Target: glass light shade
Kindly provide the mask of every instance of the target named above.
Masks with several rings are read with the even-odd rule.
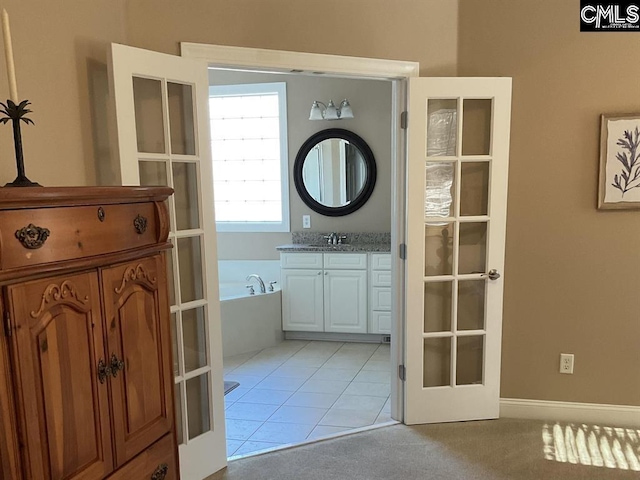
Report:
[[[344,99],[341,104],[340,111],[340,118],[354,118],[353,112],[351,107],[347,99]]]
[[[335,105],[332,100],[330,100],[325,111],[324,118],[327,120],[335,120],[339,119],[338,112],[338,111]]]
[[[310,112],[309,120],[322,120],[323,116],[322,111],[317,101],[314,101]]]

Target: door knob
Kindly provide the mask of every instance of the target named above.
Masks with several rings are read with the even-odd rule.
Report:
[[[490,280],[496,280],[500,278],[501,276],[499,272],[495,269],[491,269],[488,273],[487,275]]]

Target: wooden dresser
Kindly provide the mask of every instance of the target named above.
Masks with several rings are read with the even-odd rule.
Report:
[[[169,217],[165,201],[172,192],[171,188],[114,187],[78,187],[70,188],[0,188],[0,310],[4,318],[0,334],[0,480],[178,479],[179,473],[174,421],[173,379],[165,251],[168,247]]]

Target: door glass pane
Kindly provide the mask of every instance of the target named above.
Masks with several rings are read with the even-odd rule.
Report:
[[[426,172],[425,195],[425,217],[449,217],[453,216],[454,201],[455,173],[455,164],[451,162],[440,162],[436,163],[427,163],[425,168]]]
[[[453,235],[454,227],[452,223],[427,223],[425,226],[425,276],[450,275],[453,273],[452,263],[453,245]]]
[[[208,373],[191,379],[186,381],[188,428],[188,438],[190,440],[210,430],[209,388]]]
[[[492,99],[464,99],[463,104],[463,112],[462,155],[489,155],[491,146]]]
[[[451,345],[452,337],[444,337],[440,338],[430,338],[424,339],[424,354],[423,387],[449,386],[451,383],[450,374],[451,364]]]
[[[180,374],[178,348],[177,320],[177,316],[176,313],[171,313],[171,324],[172,346],[173,365],[174,371],[174,376],[179,376]]]
[[[175,400],[176,426],[177,440],[178,444],[184,444],[183,429],[183,421],[182,394],[181,392],[183,383],[175,384]]]
[[[424,332],[438,332],[451,331],[452,295],[452,282],[431,282],[425,283],[424,300]]]
[[[203,285],[201,247],[200,236],[195,237],[179,238],[177,240],[179,267],[181,302],[184,303],[191,301],[198,300],[203,298]]]
[[[485,309],[485,293],[486,279],[479,280],[459,281],[458,286],[457,330],[477,330],[484,329]]]
[[[195,229],[199,227],[198,191],[197,172],[197,165],[193,163],[174,162],[172,166],[173,172],[173,180],[176,220],[178,230]]]
[[[458,273],[462,274],[475,273],[485,273],[486,269],[486,252],[487,226],[487,222],[471,222],[467,223],[460,223],[459,228],[459,254]]]
[[[140,186],[164,186],[168,185],[167,181],[166,164],[165,162],[148,161],[140,161],[139,164]]]
[[[138,152],[151,153],[165,153],[164,124],[162,98],[162,85],[160,80],[147,79],[133,76],[133,83],[134,102],[137,144]]]
[[[456,378],[456,385],[482,384],[483,379],[483,363],[484,341],[484,336],[465,336],[457,338],[457,355]]]
[[[465,162],[461,164],[460,195],[460,216],[488,215],[489,178],[490,168],[489,162]]]
[[[167,250],[167,254],[166,258],[167,264],[167,279],[169,294],[169,301],[171,306],[176,305],[175,293],[174,272],[173,261],[174,249],[169,249],[171,250]]]
[[[167,87],[169,111],[169,119],[171,143],[171,154],[195,155],[195,149],[194,116],[192,86],[189,85],[167,82]]]
[[[199,308],[188,310],[182,312],[182,326],[184,351],[185,371],[187,373],[207,365],[207,358],[206,345],[205,312],[203,306]]]
[[[429,99],[427,109],[427,157],[440,156],[457,156],[457,117],[458,99]]]

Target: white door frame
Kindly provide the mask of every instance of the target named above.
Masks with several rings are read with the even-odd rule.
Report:
[[[401,125],[401,113],[406,110],[407,98],[407,79],[419,76],[419,63],[415,62],[354,57],[228,46],[223,46],[181,42],[181,56],[188,58],[195,58],[207,61],[210,67],[245,69],[254,71],[277,72],[311,75],[321,71],[324,76],[381,79],[387,79],[392,81],[392,209],[391,241],[392,275],[392,286],[391,345],[391,418],[400,421],[404,421],[403,402],[403,385],[398,375],[392,372],[398,372],[398,367],[404,363],[405,353],[404,341],[406,320],[404,295],[405,267],[398,254],[400,245],[406,243],[406,148],[406,136]]]

